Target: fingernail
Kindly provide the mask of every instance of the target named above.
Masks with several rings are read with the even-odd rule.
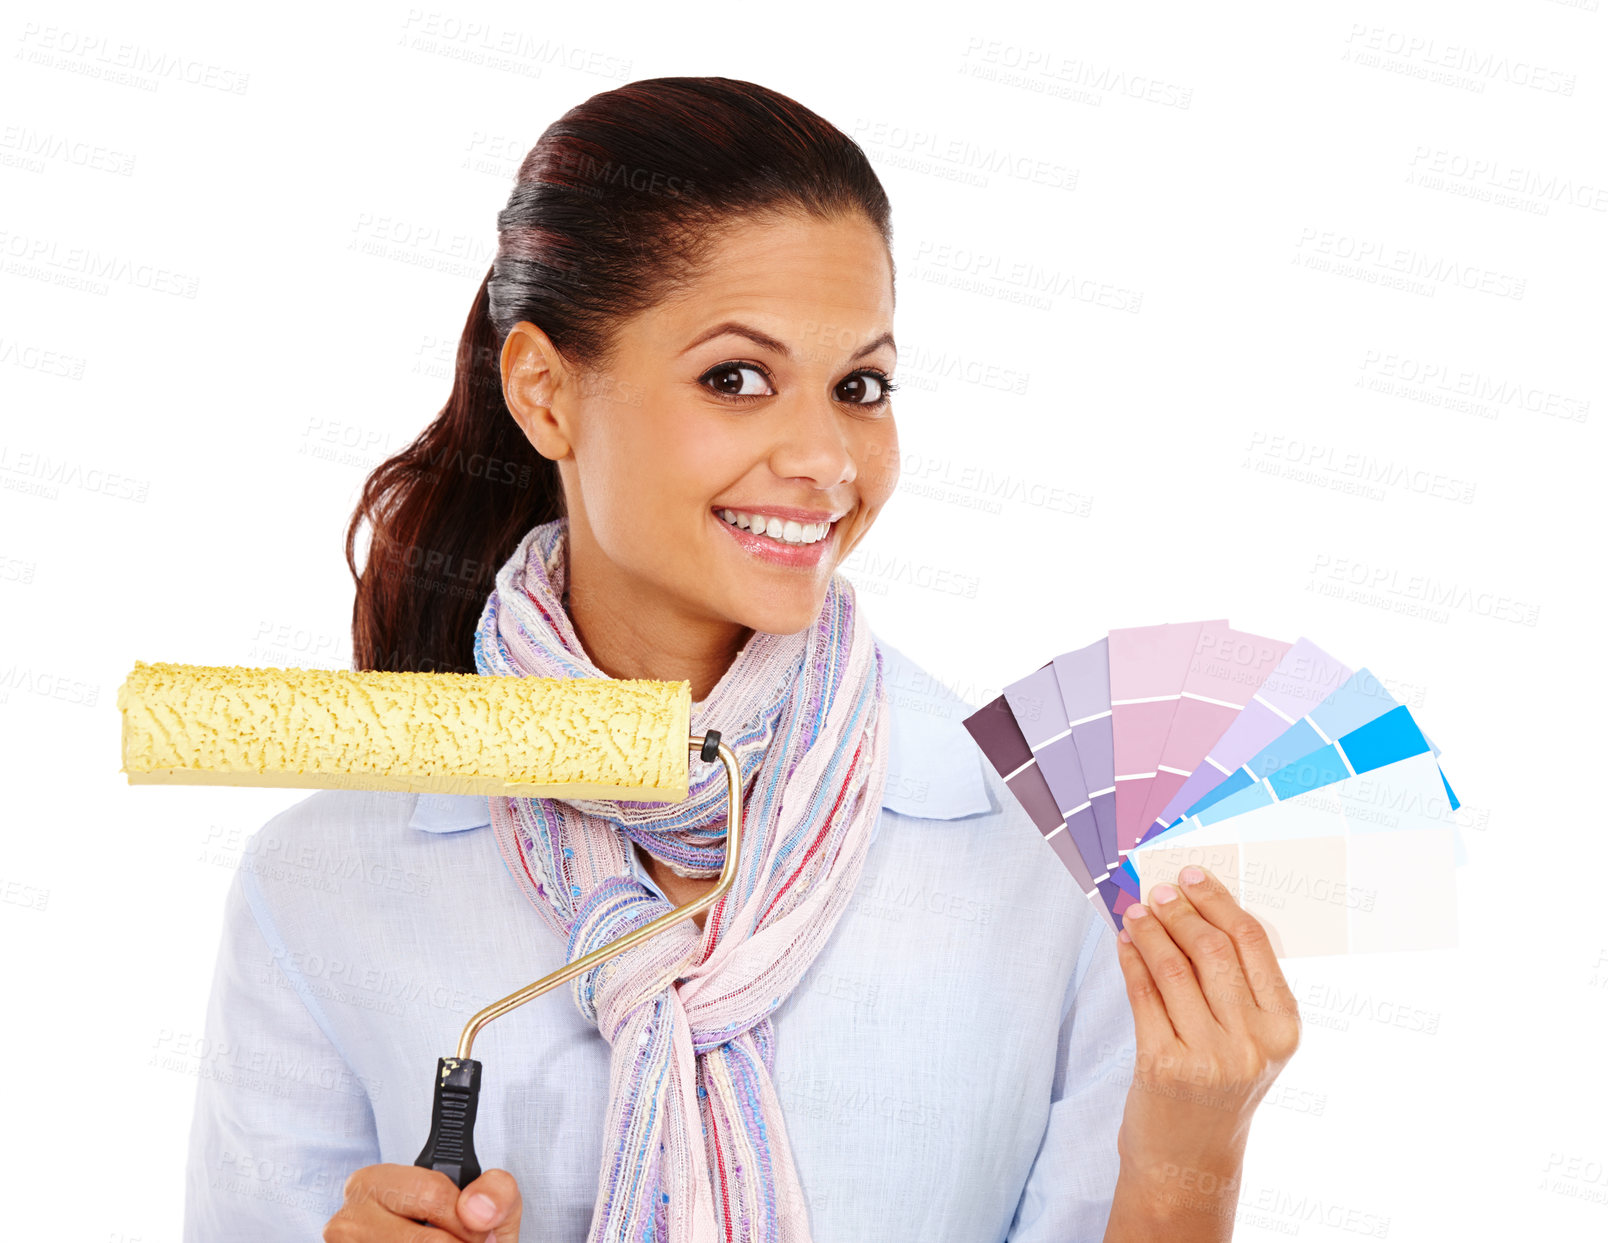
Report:
[[[1153,887],[1149,895],[1151,901],[1156,904],[1164,904],[1173,900],[1179,895],[1177,889],[1168,884],[1161,884]]]
[[[1123,913],[1125,921],[1131,921],[1142,918],[1147,917],[1150,913],[1145,906],[1135,903],[1126,908]]]
[[[470,1197],[465,1206],[465,1213],[474,1219],[471,1224],[484,1226],[490,1223],[496,1212],[496,1204],[492,1199],[482,1194],[477,1194]]]
[[[1118,931],[1118,939],[1125,943],[1131,943],[1131,938],[1125,928]]]
[[[1202,869],[1192,865],[1181,870],[1179,878],[1182,883],[1189,885],[1201,884],[1205,879],[1205,875]]]

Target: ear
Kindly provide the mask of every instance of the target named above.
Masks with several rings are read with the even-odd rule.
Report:
[[[573,446],[572,429],[569,423],[569,404],[558,399],[566,389],[569,374],[562,357],[544,332],[532,322],[522,321],[512,328],[501,350],[500,367],[505,404],[526,437],[542,456],[557,461],[571,456]]]

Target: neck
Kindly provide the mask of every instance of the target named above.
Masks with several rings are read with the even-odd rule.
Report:
[[[631,847],[641,860],[644,868],[672,904],[678,906],[702,896],[717,885],[719,877],[682,877],[649,853],[632,843]],[[692,916],[696,925],[701,931],[704,926],[708,910]]]
[[[689,617],[667,597],[622,572],[600,549],[585,522],[569,522],[567,583],[564,603],[577,635],[589,659],[610,678],[691,682],[691,699],[696,703],[705,700],[754,632],[728,620]]]

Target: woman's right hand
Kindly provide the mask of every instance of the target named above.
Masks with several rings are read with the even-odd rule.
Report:
[[[357,1169],[348,1179],[343,1190],[344,1204],[323,1229],[323,1243],[447,1243],[448,1239],[471,1243],[519,1243],[522,1197],[513,1176],[503,1169],[488,1170],[460,1191],[443,1172],[412,1165],[378,1164]],[[421,1231],[420,1222],[438,1228]]]

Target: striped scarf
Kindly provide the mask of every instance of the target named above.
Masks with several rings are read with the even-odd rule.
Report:
[[[809,1220],[775,1086],[771,1013],[787,998],[829,938],[858,883],[886,778],[888,718],[880,655],[848,580],[835,574],[813,625],[792,635],[755,632],[706,699],[692,704],[691,734],[717,728],[739,761],[745,794],[740,868],[730,891],[708,911],[702,934],[690,918],[575,978],[574,1003],[612,1047],[604,1148],[588,1243],[809,1243]],[[689,797],[678,803],[492,797],[491,822],[508,870],[575,960],[672,909],[632,874],[631,841],[684,876],[718,876],[724,861],[727,778],[724,766],[691,760]],[[567,569],[567,518],[534,527],[499,571],[476,630],[475,657],[480,674],[556,677],[607,677],[587,656],[562,605]]]

